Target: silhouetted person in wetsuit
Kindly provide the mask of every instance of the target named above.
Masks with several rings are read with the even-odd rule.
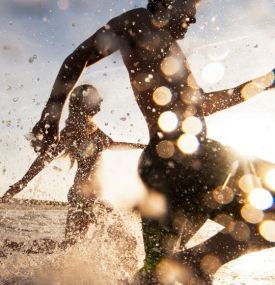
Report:
[[[85,84],[74,88],[69,99],[69,113],[65,123],[65,127],[60,134],[60,139],[53,152],[46,152],[39,155],[32,164],[22,179],[9,187],[9,188],[0,199],[1,202],[10,202],[14,196],[22,191],[34,177],[40,173],[50,162],[57,158],[68,156],[70,158],[72,167],[76,162],[77,168],[74,183],[70,189],[68,195],[68,210],[67,221],[65,231],[65,241],[60,244],[61,247],[73,244],[79,240],[84,238],[91,223],[96,223],[96,219],[93,209],[95,202],[99,203],[99,186],[93,181],[102,152],[112,145],[144,148],[144,145],[119,142],[115,142],[101,130],[94,122],[94,117],[100,110],[102,99],[95,87],[91,85]],[[29,248],[24,248],[23,244],[18,244],[14,242],[6,241],[6,246],[18,250],[24,250],[28,252],[52,252],[57,246],[55,241],[46,239],[35,240],[33,245]]]
[[[228,151],[218,143],[206,139],[206,129],[203,115],[225,108],[243,101],[241,91],[245,84],[235,88],[229,97],[227,91],[214,92],[209,96],[191,82],[191,74],[184,56],[176,41],[183,38],[190,24],[195,22],[196,7],[197,1],[167,0],[150,0],[147,9],[141,8],[129,11],[111,20],[77,48],[67,57],[63,63],[53,87],[52,92],[40,119],[33,130],[34,135],[43,134],[44,140],[34,140],[33,145],[36,150],[42,152],[51,151],[58,138],[58,125],[65,100],[85,68],[118,50],[121,54],[128,72],[135,98],[149,127],[150,141],[140,160],[139,172],[144,182],[147,186],[165,197],[167,204],[167,212],[165,218],[158,220],[143,217],[143,228],[147,263],[152,269],[163,256],[168,256],[165,247],[162,243],[166,237],[177,235],[179,230],[173,226],[173,221],[179,211],[192,218],[197,228],[204,222],[206,218],[213,217],[214,212],[203,205],[202,201],[205,194],[223,183],[226,176],[231,169],[234,158],[228,158]],[[215,245],[219,245],[222,250],[215,252],[220,258],[222,263],[234,258],[244,251],[240,249],[248,247],[248,240],[241,243],[233,241],[232,246],[225,251],[222,245],[224,238],[218,235]],[[199,128],[194,132],[189,133],[182,125],[189,116],[197,122]],[[147,284],[154,284],[158,282],[153,274],[147,274],[142,283]],[[240,209],[237,205],[229,208],[238,216]],[[200,277],[207,279],[203,272],[199,272]],[[210,253],[213,248],[209,245]],[[222,257],[226,255],[227,259]]]
[[[114,143],[111,138],[102,132],[93,121],[93,117],[99,112],[102,99],[96,89],[91,85],[82,85],[75,88],[70,96],[69,107],[69,113],[65,123],[65,127],[61,132],[59,141],[53,152],[45,152],[40,154],[32,164],[23,178],[10,187],[0,200],[3,202],[8,202],[17,194],[23,190],[32,179],[44,169],[46,165],[60,155],[69,156],[72,165],[77,161],[77,169],[73,185],[70,189],[68,196],[69,207],[65,235],[66,242],[71,244],[84,237],[90,223],[95,222],[95,218],[93,212],[93,206],[98,193],[94,188],[95,185],[91,184],[90,178],[96,170],[98,160],[103,150],[107,148]]]

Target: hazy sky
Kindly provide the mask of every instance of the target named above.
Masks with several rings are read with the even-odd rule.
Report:
[[[13,182],[22,176],[35,156],[24,135],[29,132],[39,117],[50,92],[52,85],[62,61],[78,45],[111,18],[129,9],[146,5],[147,1],[112,0],[0,0],[0,64],[1,68],[0,81],[0,194]],[[275,0],[203,0],[198,12],[197,23],[191,27],[184,41],[179,42],[188,59],[195,77],[205,91],[229,88],[266,73],[275,67]],[[147,128],[134,101],[126,71],[122,64],[121,56],[117,53],[92,67],[83,76],[80,82],[89,82],[96,86],[104,98],[103,109],[97,118],[98,125],[115,139],[127,141],[147,140]],[[275,144],[275,102],[274,91],[270,91],[252,100],[227,112],[223,112],[208,119],[209,135],[225,143],[245,149],[249,149],[250,153],[275,162],[275,152],[272,148]],[[34,184],[45,186],[46,176],[52,173],[53,179],[50,197],[57,198],[63,197],[67,186],[72,180],[74,172],[59,172],[57,167],[51,167],[35,180]],[[204,81],[202,76],[204,68],[212,63],[218,63],[222,68],[222,75],[220,80],[213,85]],[[56,187],[60,188],[62,195],[52,193]],[[68,169],[61,163],[58,167]]]

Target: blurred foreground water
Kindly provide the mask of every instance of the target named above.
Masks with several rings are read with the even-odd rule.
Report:
[[[99,226],[91,225],[86,240],[64,251],[58,250],[51,254],[26,254],[18,252],[6,252],[6,257],[0,258],[0,284],[77,284],[124,284],[125,280],[131,280],[136,271],[141,267],[144,256],[140,218],[138,214],[134,212],[113,210],[108,212],[101,204],[96,204],[95,211]],[[48,238],[59,242],[63,240],[67,209],[66,205],[40,205],[16,204],[6,205],[0,204],[0,222],[1,244],[6,239],[18,242],[23,241],[27,245],[36,239]],[[275,248],[249,254],[231,262],[219,269],[215,276],[214,285],[239,285],[243,284],[252,285],[270,285],[275,284]],[[211,223],[209,223],[204,232],[211,231]]]
[[[96,204],[94,211],[97,217],[97,226],[91,225],[88,233],[86,239],[82,242],[64,251],[60,250],[56,250],[53,254],[26,254],[18,252],[5,252],[6,257],[0,258],[0,284],[76,284],[122,284],[121,282],[130,279],[133,274],[141,267],[144,256],[139,214],[132,212],[112,210],[111,212],[100,204]],[[12,241],[25,243],[26,248],[30,245],[33,240],[47,238],[60,242],[64,239],[64,233],[67,209],[66,206],[34,205],[0,205],[0,225],[1,241],[3,245],[5,239]]]
[[[101,198],[114,206],[111,210],[100,202],[95,203],[94,212],[97,218],[97,225],[91,225],[85,240],[66,250],[59,249],[50,254],[36,254],[15,252],[11,250],[1,249],[7,240],[19,243],[24,241],[24,245],[27,249],[36,240],[49,239],[60,243],[64,238],[64,234],[67,211],[67,203],[44,202],[36,200],[22,203],[22,199],[10,204],[0,204],[0,285],[14,284],[33,285],[63,284],[115,285],[125,284],[125,281],[131,280],[138,269],[142,267],[144,256],[144,251],[140,218],[139,214],[130,210],[146,191],[143,187],[137,173],[137,165],[141,150],[129,149],[109,149],[103,153],[96,173],[92,180],[99,189]],[[225,265],[219,269],[215,276],[214,285],[268,285],[275,284],[275,248],[245,255]],[[204,227],[200,229],[193,239],[187,243],[191,247],[207,239],[221,229],[219,225],[208,220]]]

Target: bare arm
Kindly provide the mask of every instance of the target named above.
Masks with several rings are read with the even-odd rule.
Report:
[[[122,147],[137,148],[141,149],[145,149],[147,145],[145,144],[135,143],[119,142],[113,142],[113,146]]]
[[[32,164],[22,179],[21,179],[17,182],[9,187],[9,188],[4,194],[1,199],[2,202],[7,202],[15,195],[22,191],[32,179],[40,173],[45,167],[47,163],[49,163],[63,151],[65,147],[65,141],[66,137],[64,135],[64,131],[61,132],[61,137],[60,141],[55,149],[53,153],[50,154],[46,152],[42,155],[39,155]]]
[[[111,146],[114,147],[118,147],[118,150],[121,147],[127,147],[131,149],[136,148],[145,149],[147,145],[146,144],[136,143],[121,142],[117,142],[113,141],[114,140],[102,131],[103,130],[98,129],[97,131],[99,136],[101,137],[104,143],[104,146],[107,148]]]
[[[204,93],[203,110],[204,115],[209,115],[214,113],[228,108],[243,102],[265,90],[267,90],[275,87],[275,68],[271,72],[261,77],[245,83],[241,85],[231,89],[208,93]]]
[[[45,168],[45,164],[50,162],[53,160],[53,156],[52,158],[46,155],[44,156],[38,156],[32,164],[22,179],[21,179],[17,182],[11,186],[9,188],[2,197],[1,200],[3,202],[7,202],[15,195],[22,191],[33,178],[38,174]]]
[[[38,122],[33,129],[33,133],[35,138],[31,143],[37,152],[45,152],[57,139],[59,121],[61,116],[62,109],[66,99],[76,83],[80,76],[87,66],[91,65],[96,62],[114,52],[119,48],[118,37],[112,28],[113,23],[117,19],[113,19],[108,25],[99,29],[96,33],[81,44],[66,58],[61,67],[57,77],[54,83],[50,97],[42,113],[41,119]],[[44,140],[38,140],[37,137],[42,135]]]
[[[66,131],[63,129],[60,136],[61,137],[59,142],[57,146],[51,154],[47,152],[42,155],[39,155],[32,164],[22,179],[21,179],[17,182],[11,186],[9,188],[4,194],[1,199],[2,202],[7,202],[15,195],[22,191],[32,179],[36,176],[45,168],[46,164],[51,162],[56,157],[65,149],[66,145],[66,140],[69,140],[66,136]]]

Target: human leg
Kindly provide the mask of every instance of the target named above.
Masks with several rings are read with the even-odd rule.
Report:
[[[92,223],[96,222],[92,209],[94,201],[81,200],[77,200],[77,202],[73,203],[69,203],[69,205],[66,222],[65,235],[65,239],[69,244],[73,244],[80,240],[84,238],[88,230],[89,225]]]
[[[211,279],[220,266],[237,258],[244,254],[262,249],[270,248],[275,246],[275,241],[265,239],[264,235],[261,231],[261,224],[275,219],[274,210],[270,209],[265,211],[253,207],[250,203],[248,198],[249,194],[243,192],[240,188],[244,187],[243,183],[238,183],[245,177],[250,178],[246,184],[247,188],[260,187],[254,184],[257,173],[254,173],[254,181],[251,177],[251,173],[247,177],[248,166],[251,162],[245,161],[240,164],[239,169],[227,186],[229,191],[218,191],[214,189],[206,193],[207,199],[203,199],[201,203],[204,207],[210,218],[225,227],[224,230],[202,244],[179,254],[179,259],[183,261],[188,261],[197,272],[200,277],[211,283]],[[265,162],[255,160],[253,164],[263,163]],[[212,196],[212,201],[208,198]]]
[[[239,232],[236,230],[233,234],[225,233],[219,233],[204,243],[181,253],[178,256],[178,261],[189,264],[200,279],[205,281],[208,284],[212,284],[212,280],[214,275],[219,268],[226,263],[231,261],[247,253],[273,247],[275,246],[275,242],[270,242],[262,238],[257,232],[257,225],[250,225],[246,227],[239,224],[237,225]],[[248,234],[249,231],[249,239],[244,240]]]
[[[171,159],[164,159],[159,157],[156,151],[157,142],[152,142],[144,152],[141,158],[139,171],[142,179],[149,189],[156,191],[161,194],[166,198],[168,211],[165,218],[168,223],[162,224],[147,221],[143,222],[143,231],[146,254],[146,261],[143,270],[148,268],[148,260],[149,266],[153,271],[162,259],[168,258],[185,265],[191,272],[191,279],[193,274],[200,278],[205,279],[200,281],[208,284],[209,280],[197,268],[196,260],[193,255],[193,251],[184,252],[184,254],[171,250],[164,241],[170,240],[174,241],[175,246],[179,240],[183,243],[189,239],[211,215],[211,211],[207,209],[202,203],[203,198],[207,192],[223,184],[232,171],[232,166],[236,159],[236,155],[216,142],[209,140],[202,144],[199,151],[194,155],[184,155],[178,151]],[[179,213],[185,218],[180,221],[180,226],[175,222],[178,218]],[[149,278],[153,275],[150,273]]]
[[[93,213],[93,209],[95,198],[92,187],[92,183],[89,183],[89,178],[91,173],[94,169],[94,159],[86,159],[79,163],[75,179],[74,184],[70,189],[68,195],[68,199],[69,205],[66,223],[65,234],[65,238],[68,243],[74,244],[79,240],[84,238],[88,230],[89,224],[97,222]]]

